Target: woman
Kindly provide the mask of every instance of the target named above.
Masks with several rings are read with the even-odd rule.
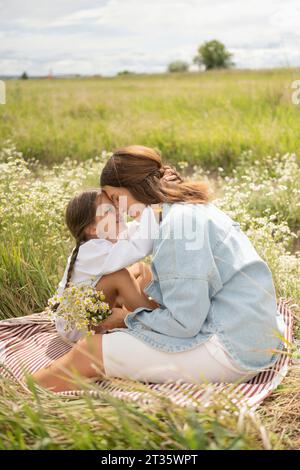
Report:
[[[168,172],[170,182],[165,182],[166,169],[162,164],[160,155],[153,149],[140,146],[129,146],[116,151],[104,167],[101,177],[101,186],[117,208],[122,211],[126,200],[126,211],[131,211],[140,204],[159,204],[162,211],[162,218],[155,236],[151,269],[153,278],[144,291],[160,305],[157,309],[140,308],[130,312],[115,308],[105,327],[111,332],[83,339],[66,355],[53,363],[50,367],[35,374],[35,379],[42,385],[57,391],[75,388],[72,382],[72,373],[91,379],[101,376],[127,377],[148,382],[161,382],[180,379],[196,382],[235,382],[249,379],[275,362],[282,347],[283,321],[277,311],[274,286],[269,268],[259,256],[239,225],[208,201],[207,188],[202,184],[171,181],[179,175]]]

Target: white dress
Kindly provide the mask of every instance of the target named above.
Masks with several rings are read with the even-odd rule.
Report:
[[[122,331],[111,331],[102,335],[102,355],[104,371],[107,377],[125,378],[152,383],[161,383],[172,382],[180,380],[193,383],[238,383],[250,380],[261,371],[249,371],[238,366],[218,339],[217,335],[213,335],[209,340],[193,349],[181,352],[171,353],[155,349],[139,339]]]

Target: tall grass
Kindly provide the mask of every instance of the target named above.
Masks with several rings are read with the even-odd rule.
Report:
[[[219,396],[207,407],[203,406],[197,410],[181,408],[164,399],[158,399],[156,406],[145,408],[115,399],[106,394],[99,398],[66,399],[36,388],[31,384],[32,392],[30,396],[12,380],[0,378],[0,449],[244,449],[295,448],[299,447],[299,367],[294,366],[290,377],[259,412],[263,421],[249,412],[240,410],[225,396]],[[49,296],[53,293],[62,274],[72,244],[63,222],[64,208],[70,196],[79,189],[96,184],[106,155],[78,163],[72,158],[50,167],[25,157],[9,142],[0,151],[0,318],[12,317],[43,310]],[[207,177],[217,193],[216,203],[240,223],[272,270],[278,295],[291,297],[295,302],[300,302],[299,276],[300,272],[300,260],[292,245],[299,230],[300,210],[300,171],[295,154],[287,154],[280,156],[259,158],[252,152],[236,156],[236,169],[225,177],[221,167],[212,179],[198,164],[192,168],[183,162],[179,165],[194,179]],[[170,145],[166,138],[164,146]],[[48,86],[57,86],[51,82]]]
[[[42,450],[46,449],[105,450],[143,449],[156,450],[162,449],[169,450],[173,449],[228,450],[281,448],[281,444],[276,436],[267,432],[258,418],[230,403],[227,397],[221,395],[210,405],[196,410],[192,408],[185,409],[175,405],[171,405],[168,399],[157,399],[155,406],[139,406],[121,401],[106,394],[101,398],[94,399],[87,396],[79,399],[68,399],[31,387],[32,393],[29,403],[28,395],[12,381],[0,379],[1,400],[0,405],[0,449]]]
[[[252,149],[255,157],[260,159],[278,153],[295,152],[299,154],[299,143],[300,107],[292,103],[292,81],[299,78],[300,71],[296,69],[284,69],[267,71],[226,71],[145,76],[128,76],[92,79],[7,81],[7,104],[0,107],[0,140],[12,139],[27,158],[34,157],[46,163],[61,162],[67,157],[83,160],[93,157],[105,149],[109,150],[122,145],[136,143],[159,147],[166,159],[175,162],[185,160],[212,169],[222,166],[229,172],[243,151]]]
[[[0,378],[0,449],[7,449],[203,449],[244,449],[295,448],[298,442],[297,433],[298,426],[293,417],[299,408],[290,407],[288,397],[296,397],[299,378],[296,374],[287,392],[278,397],[274,406],[269,405],[269,413],[262,411],[263,423],[254,415],[238,408],[226,396],[218,395],[208,407],[202,407],[197,410],[181,408],[172,404],[166,399],[158,399],[155,406],[145,408],[115,399],[106,394],[99,398],[66,399],[35,388],[31,383],[31,397],[12,380]],[[71,243],[63,223],[63,210],[68,199],[78,188],[95,183],[103,162],[98,159],[79,164],[69,160],[50,169],[35,162],[26,162],[14,146],[9,145],[0,151],[0,216],[1,220],[0,247],[0,318],[22,315],[43,309],[49,296],[55,289],[64,267],[66,257],[71,247]],[[299,216],[299,171],[293,155],[279,159],[263,174],[259,163],[250,170],[247,164],[241,165],[231,177],[218,177],[214,182],[219,197],[215,202],[238,220],[243,226],[273,270],[279,295],[288,295],[300,300],[299,289],[299,257],[288,252],[293,236],[285,220],[290,219],[292,227]],[[282,200],[282,189],[283,179],[296,199],[292,208]],[[205,177],[201,168],[194,167],[194,178]],[[273,179],[275,168],[279,174]],[[282,432],[282,425],[287,432]]]
[[[49,297],[54,291],[63,272],[67,256],[72,246],[71,240],[64,223],[64,212],[67,201],[80,188],[98,184],[98,179],[103,163],[100,158],[79,163],[68,159],[50,169],[36,162],[27,162],[16,148],[10,145],[0,151],[0,217],[1,221],[0,242],[0,318],[27,314],[33,311],[43,310]],[[299,257],[291,252],[296,233],[299,229],[300,211],[300,171],[295,156],[287,154],[283,157],[270,160],[265,164],[258,162],[253,166],[248,165],[246,155],[232,176],[222,177],[222,172],[213,181],[216,186],[218,197],[215,202],[224,210],[240,223],[254,243],[258,251],[271,267],[276,284],[278,296],[288,296],[300,301],[299,276]],[[203,177],[202,168],[194,167],[193,179]]]
[[[98,159],[79,164],[74,161],[67,160],[61,165],[46,168],[33,161],[25,161],[21,153],[17,152],[16,148],[10,144],[0,150],[0,218],[1,222],[0,241],[0,318],[23,315],[43,310],[49,297],[53,292],[63,271],[68,251],[71,249],[72,243],[64,224],[64,213],[66,204],[75,191],[91,182],[95,177],[95,183],[101,167]]]

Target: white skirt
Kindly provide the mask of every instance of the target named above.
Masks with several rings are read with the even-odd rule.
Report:
[[[139,339],[125,332],[118,331],[106,333],[102,335],[103,366],[107,377],[127,378],[144,382],[161,383],[180,380],[195,383],[217,382],[232,383],[247,381],[258,374],[261,370],[251,371],[238,367],[228,353],[215,334],[206,342],[193,349],[181,352],[173,353],[164,352],[153,348]]]

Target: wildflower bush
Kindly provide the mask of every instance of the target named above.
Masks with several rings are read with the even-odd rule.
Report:
[[[232,175],[223,176],[224,168],[219,168],[216,176],[212,181],[208,173],[198,166],[194,166],[191,178],[195,180],[200,179],[205,179],[212,184],[213,193],[215,193],[214,203],[240,224],[242,228],[251,240],[261,256],[268,264],[272,272],[276,287],[278,297],[287,297],[300,302],[300,288],[299,284],[300,270],[300,254],[298,249],[300,233],[300,168],[295,154],[277,155],[273,157],[267,157],[262,161],[254,158],[252,151],[242,153],[236,168],[232,171]],[[179,167],[188,176],[191,172],[187,162],[180,162]]]
[[[64,223],[64,210],[69,199],[77,190],[90,185],[98,185],[98,177],[104,162],[109,154],[103,152],[101,157],[82,162],[67,159],[61,164],[55,165],[50,169],[33,160],[26,161],[13,144],[9,143],[0,152],[0,218],[1,222],[0,243],[0,314],[2,318],[27,314],[43,309],[54,290],[63,272],[67,255],[73,246]],[[230,176],[222,176],[223,172],[221,167],[213,183],[217,198],[214,202],[229,215],[239,222],[261,255],[267,262],[272,270],[279,296],[285,296],[300,300],[299,277],[300,272],[299,253],[290,253],[299,234],[300,216],[300,169],[295,156],[291,154],[266,158],[264,163],[255,159],[248,151],[242,155],[239,164]],[[196,165],[193,169],[192,179],[208,178],[207,174]],[[181,162],[179,166],[183,172],[188,171],[187,162]]]
[[[261,257],[267,261],[272,272],[277,290],[277,295],[295,299],[300,302],[300,294],[299,280],[300,272],[300,254],[296,249],[300,234],[300,167],[294,154],[266,158],[265,163],[255,160],[253,165],[248,161],[249,154],[243,154],[239,165],[233,172],[233,176],[219,177],[218,183],[220,188],[221,194],[215,203],[241,224],[241,228],[245,231],[254,244]],[[250,154],[250,161],[254,158]]]
[[[100,163],[97,159],[80,163],[66,159],[63,164],[53,166],[51,169],[42,166],[33,160],[27,162],[10,142],[0,152],[0,218],[1,222],[0,241],[0,318],[28,314],[44,308],[57,283],[65,264],[67,254],[71,248],[71,241],[64,224],[64,212],[66,204],[74,192],[90,182],[92,178],[99,173]]]
[[[224,184],[221,178],[221,185],[224,190],[224,194],[223,199],[225,207],[229,208],[234,211],[234,215],[244,220],[263,216],[267,217],[269,222],[288,224],[291,230],[300,230],[300,166],[295,154],[276,155],[272,157],[268,155],[263,161],[255,159],[252,151],[242,153],[237,166],[232,172],[232,176],[228,176],[224,178]]]

